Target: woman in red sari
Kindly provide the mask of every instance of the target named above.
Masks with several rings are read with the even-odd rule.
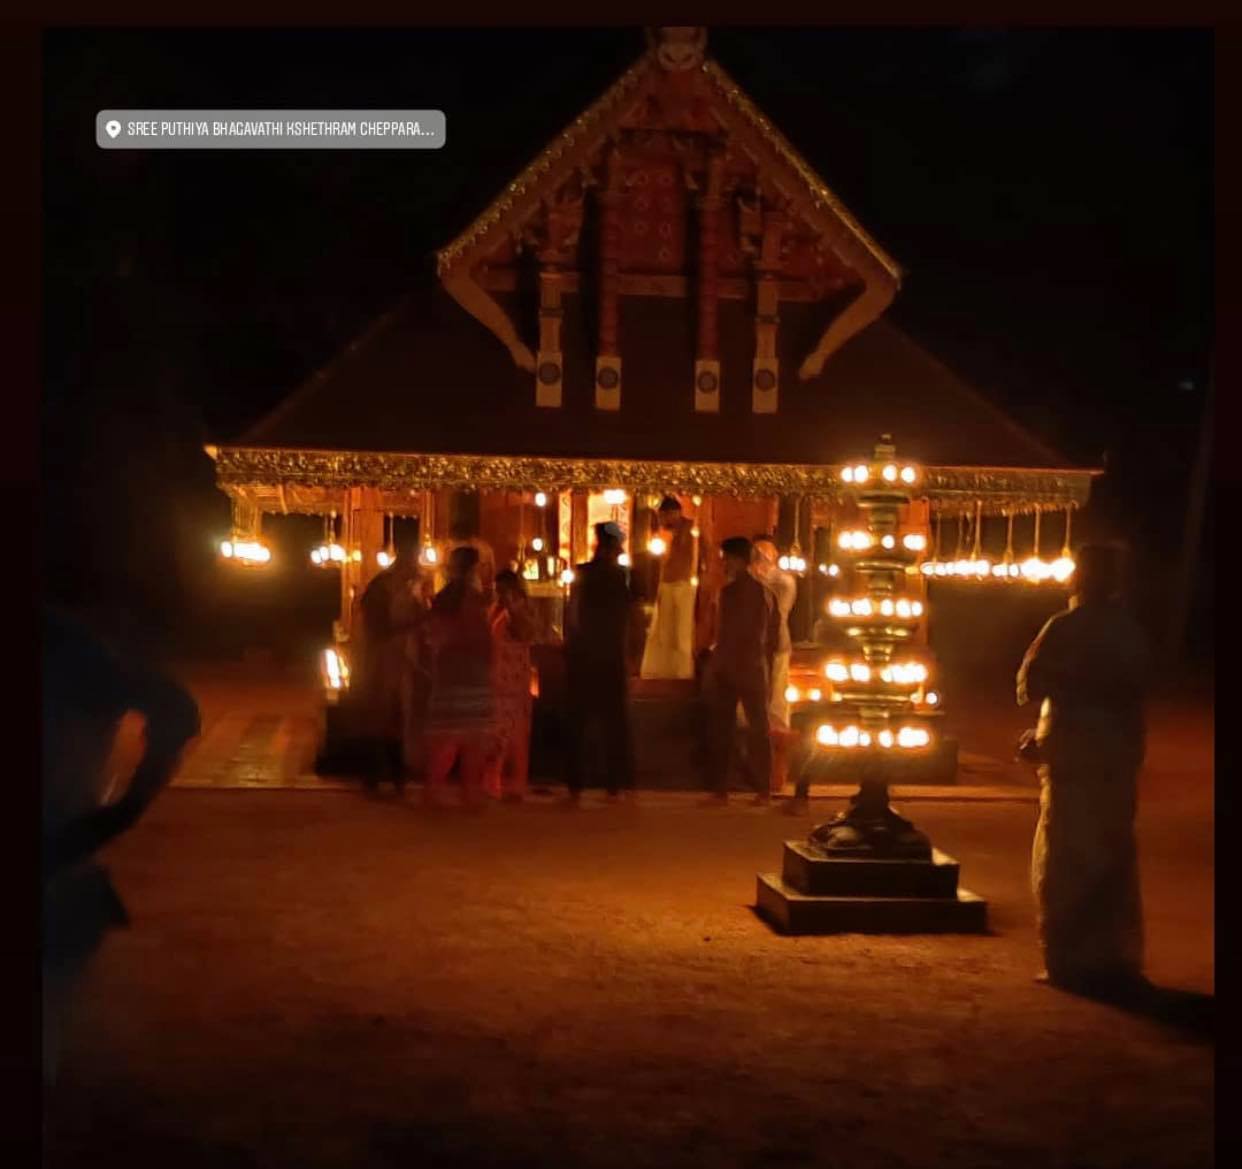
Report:
[[[463,801],[469,806],[480,806],[484,770],[495,745],[494,704],[492,672],[492,636],[477,574],[478,552],[472,547],[461,547],[453,550],[447,568],[449,583],[435,596],[427,624],[427,643],[431,653],[430,693],[425,721],[426,767],[425,800],[432,805],[442,804],[447,779],[455,764],[459,764]]]
[[[504,570],[495,577],[496,601],[491,610],[491,629],[493,640],[493,676],[496,711],[497,748],[486,769],[484,787],[491,797],[517,802],[524,798],[527,789],[532,701],[532,678],[530,646],[533,636],[533,624],[521,578],[512,570]]]

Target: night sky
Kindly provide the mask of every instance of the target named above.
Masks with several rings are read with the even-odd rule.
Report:
[[[213,543],[229,521],[201,443],[232,437],[279,401],[413,284],[433,279],[432,254],[470,220],[517,170],[643,51],[641,30],[51,32],[45,41],[46,579],[53,596],[126,595],[171,624],[210,592]],[[1089,522],[1134,541],[1144,579],[1156,582],[1179,555],[1189,477],[1208,391],[1212,337],[1212,40],[1209,31],[764,30],[711,30],[709,48],[908,274],[889,316],[1023,423],[1075,461],[1110,468]],[[440,152],[103,152],[94,145],[94,114],[101,108],[443,108],[449,144]]]

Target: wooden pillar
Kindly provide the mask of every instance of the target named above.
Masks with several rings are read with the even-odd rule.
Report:
[[[763,235],[760,255],[756,262],[756,345],[752,379],[752,410],[756,413],[776,413],[778,406],[779,360],[777,353],[777,340],[781,247],[787,219],[781,211],[774,209],[766,212],[763,221]]]
[[[587,492],[582,489],[575,489],[571,496],[571,565],[584,562],[591,557],[591,549],[587,527],[588,507]]]
[[[723,202],[722,195],[724,156],[722,149],[716,144],[709,153],[705,191],[698,202],[699,216],[698,326],[697,349],[694,376],[694,396],[695,410],[701,412],[718,412],[720,408],[720,370],[718,341],[719,263],[719,223]]]
[[[619,345],[620,319],[620,263],[621,243],[620,206],[623,195],[623,178],[618,151],[614,148],[609,152],[606,164],[606,186],[600,197],[599,330],[598,351],[596,360],[595,407],[602,410],[619,410],[621,403],[621,359]]]
[[[261,511],[258,505],[251,500],[239,495],[232,495],[230,499],[231,507],[232,527],[231,538],[249,540],[259,537],[261,529]]]
[[[361,488],[357,490],[354,514],[354,547],[362,552],[361,562],[350,562],[355,566],[356,584],[360,594],[381,569],[376,557],[384,544],[384,514],[380,492],[374,488]]]

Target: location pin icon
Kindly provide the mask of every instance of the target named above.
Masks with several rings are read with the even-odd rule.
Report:
[[[105,125],[105,129],[108,135],[114,139],[119,135],[121,127],[119,121],[114,119],[108,121]]]

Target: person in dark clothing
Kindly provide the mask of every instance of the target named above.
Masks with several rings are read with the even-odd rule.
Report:
[[[403,685],[406,668],[407,637],[410,632],[414,607],[407,602],[419,573],[416,547],[403,543],[393,564],[376,575],[365,588],[360,601],[351,700],[357,714],[357,725],[372,758],[372,771],[363,777],[367,787],[373,787],[381,780],[390,780],[401,790],[407,778],[403,761]]]
[[[769,738],[769,681],[780,638],[780,615],[774,595],[750,573],[753,551],[750,541],[739,536],[725,540],[721,546],[726,582],[718,597],[714,643],[703,681],[709,728],[707,758],[709,771],[707,786],[714,791],[709,803],[727,804],[730,767],[736,735],[736,711],[740,701],[747,724],[747,774],[756,792],[755,803],[767,803],[770,799],[771,752]]]
[[[43,971],[43,1060],[45,1084],[50,1086],[56,1074],[64,1015],[77,983],[108,930],[128,924],[126,911],[105,870],[93,861],[93,855],[108,842],[134,825],[173,775],[185,744],[199,733],[199,711],[193,699],[176,683],[135,663],[117,658],[83,625],[66,615],[49,609],[43,615],[42,705],[43,797],[42,803]],[[105,769],[122,718],[133,711],[145,718],[145,751],[122,796],[108,803]]]
[[[576,567],[566,618],[567,698],[567,780],[570,805],[578,804],[584,783],[587,736],[592,727],[598,726],[606,755],[606,785],[610,800],[632,796],[634,783],[632,749],[628,704],[628,646],[632,617],[632,599],[628,573],[618,562],[624,538],[616,523],[596,524],[597,547],[592,561]]]

